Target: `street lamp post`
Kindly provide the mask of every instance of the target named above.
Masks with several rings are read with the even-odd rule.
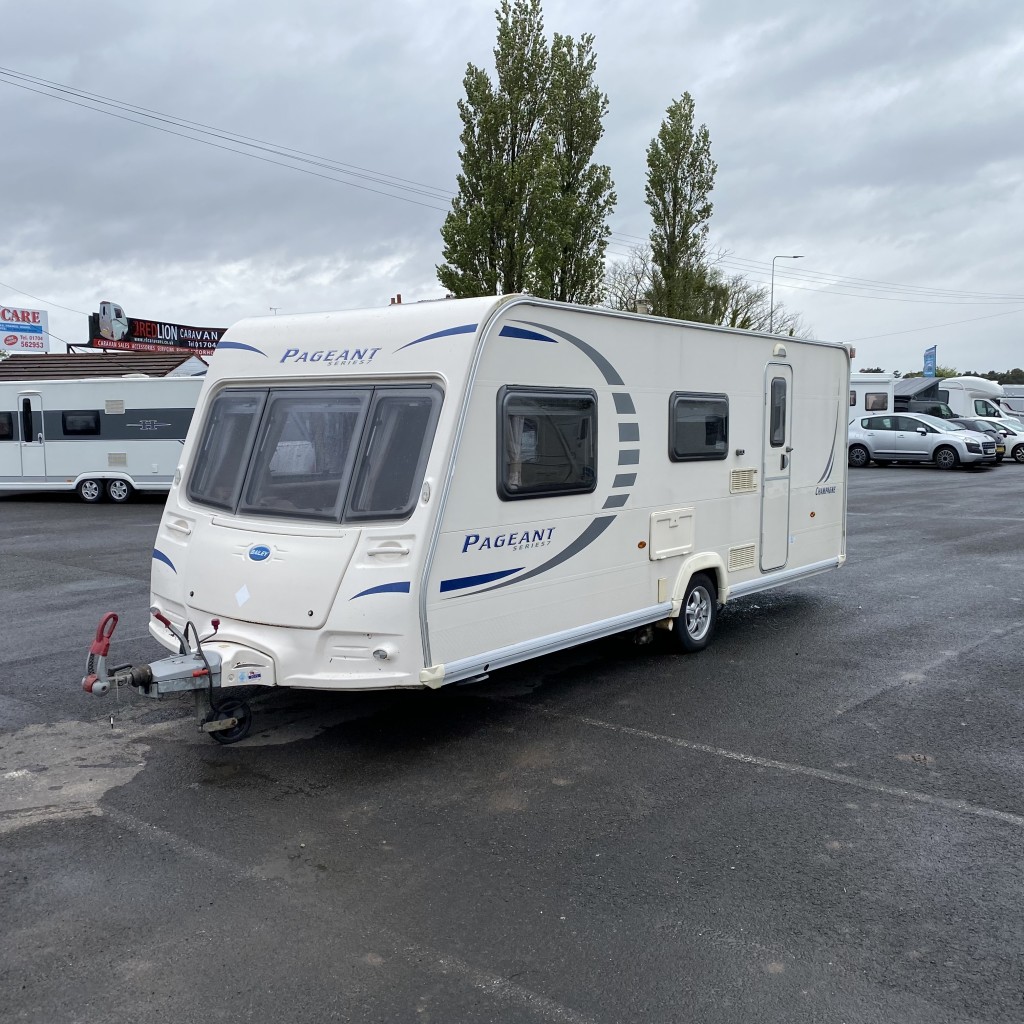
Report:
[[[779,255],[773,257],[772,262],[771,276],[769,333],[773,333],[774,301],[774,285],[775,261],[780,258],[791,259],[796,259],[805,258],[801,255]]]

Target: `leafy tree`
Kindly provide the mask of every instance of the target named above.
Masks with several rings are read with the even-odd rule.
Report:
[[[606,221],[616,201],[609,167],[593,163],[594,150],[604,131],[602,121],[608,109],[608,98],[594,83],[596,64],[592,35],[584,34],[579,41],[555,33],[551,54],[551,78],[545,122],[552,148],[545,168],[543,202],[539,204],[540,224],[535,240],[533,293],[558,300],[591,304],[600,298],[606,243],[610,231]]]
[[[458,192],[441,230],[445,263],[437,268],[439,282],[457,297],[525,291],[566,301],[593,302],[600,293],[604,251],[609,230],[605,221],[615,201],[609,167],[592,163],[594,149],[601,136],[609,99],[593,84],[596,65],[592,35],[583,35],[579,41],[555,34],[553,47],[545,39],[540,0],[502,0],[497,12],[498,34],[494,51],[496,85],[483,70],[469,63],[464,80],[466,98],[458,102],[462,125]]]
[[[654,224],[650,237],[653,267],[650,295],[655,314],[694,320],[715,303],[701,293],[712,282],[706,264],[706,240],[713,207],[710,198],[717,166],[711,157],[710,136],[706,125],[694,126],[694,100],[687,91],[669,106],[656,137],[652,139],[647,151],[648,170],[645,194]]]
[[[502,0],[497,14],[498,32],[494,55],[497,83],[495,88],[486,72],[470,63],[463,80],[466,96],[458,105],[463,128],[460,136],[462,171],[458,176],[458,191],[441,231],[445,264],[437,268],[439,282],[458,298],[525,290],[532,253],[531,228],[537,217],[536,189],[549,151],[549,140],[542,126],[550,75],[550,50],[544,34],[540,0]]]
[[[884,373],[883,369],[880,367],[870,367],[868,368],[863,368],[857,372],[866,373]]]

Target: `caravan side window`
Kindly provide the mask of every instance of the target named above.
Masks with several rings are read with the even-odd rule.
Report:
[[[770,397],[770,434],[769,441],[771,447],[780,447],[785,444],[787,393],[786,378],[776,377],[771,380]]]
[[[728,452],[728,431],[729,409],[728,395],[720,394],[694,393],[678,393],[671,394],[669,425],[669,456],[673,462],[726,459]]]
[[[866,393],[864,409],[868,412],[882,412],[888,410],[888,394],[884,392],[878,393]]]
[[[850,407],[854,407],[856,404],[856,392],[851,389],[850,394],[849,403]]]
[[[66,411],[62,413],[62,432],[65,437],[78,436],[98,436],[100,432],[100,415],[98,411],[86,410],[81,411]]]
[[[597,397],[593,391],[515,387],[502,387],[498,394],[498,493],[502,501],[592,492],[597,486]]]
[[[14,438],[14,417],[12,412],[0,412],[0,442],[7,441],[12,441]]]

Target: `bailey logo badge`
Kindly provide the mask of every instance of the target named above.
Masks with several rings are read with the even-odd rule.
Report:
[[[248,556],[250,560],[260,562],[269,558],[271,551],[269,547],[265,545],[254,545],[248,549]]]

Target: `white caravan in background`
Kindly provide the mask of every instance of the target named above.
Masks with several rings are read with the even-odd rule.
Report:
[[[608,634],[655,625],[674,631],[683,648],[697,651],[710,640],[719,604],[838,567],[845,559],[849,351],[842,346],[509,296],[400,305],[374,310],[244,320],[226,332],[211,366],[153,548],[151,633],[179,655],[105,679],[101,628],[83,685],[92,693],[129,683],[152,695],[195,689],[203,728],[223,743],[244,737],[252,717],[246,704],[225,691],[250,684],[334,690],[440,687]]]
[[[851,373],[849,397],[849,419],[852,420],[863,415],[890,412],[894,409],[894,375],[870,372]]]
[[[1007,414],[1019,419],[1024,415],[1024,385],[1017,385],[1003,384],[1003,405]]]
[[[107,498],[117,504],[128,500],[134,491],[169,491],[203,381],[193,377],[119,377],[58,380],[0,382],[0,490],[31,491],[76,491],[83,501],[94,503]]]

